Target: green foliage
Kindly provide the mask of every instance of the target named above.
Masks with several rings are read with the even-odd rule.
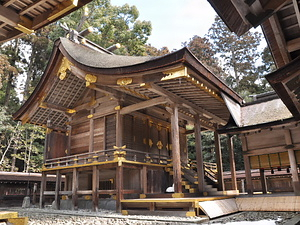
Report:
[[[250,94],[260,93],[265,91],[261,85],[260,80],[261,78],[256,64],[261,54],[258,50],[258,46],[260,45],[261,37],[261,33],[257,32],[248,32],[240,37],[231,32],[220,18],[216,17],[214,22],[209,30],[209,37],[213,43],[213,48],[215,52],[219,55],[223,63],[223,67],[228,75],[227,76],[225,81],[236,91],[244,97]]]
[[[115,52],[116,54],[131,55],[146,55],[146,49],[145,45],[151,33],[152,28],[150,21],[138,21],[139,13],[136,7],[126,4],[122,6],[115,6],[111,5],[109,0],[97,0],[87,4],[86,8],[82,8],[65,17],[58,22],[67,24],[70,28],[78,31],[79,32],[89,27],[94,27],[94,32],[88,35],[87,38],[105,48],[117,43],[119,43],[123,46]],[[62,29],[58,27],[57,30]]]
[[[203,158],[204,162],[209,162],[216,163],[215,150],[214,136],[214,132],[212,131],[208,131],[204,132],[201,132],[201,136],[202,148]],[[244,170],[243,158],[242,151],[242,147],[241,142],[238,136],[234,136],[233,139],[234,149],[236,168],[238,170]],[[228,150],[228,145],[227,141],[228,139],[226,135],[221,135],[220,139],[221,145],[223,168],[224,171],[230,171],[229,155]],[[194,160],[196,160],[195,143],[195,138],[194,134],[191,134],[187,136],[188,144],[188,153],[189,159]]]
[[[44,133],[43,128],[28,124],[23,125],[19,123],[14,122],[8,114],[5,108],[0,107],[0,171],[15,171],[34,172],[38,172],[42,165],[43,155],[43,151]]]

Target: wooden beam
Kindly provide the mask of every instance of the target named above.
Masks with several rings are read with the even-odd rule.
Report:
[[[116,172],[116,210],[117,212],[121,212],[122,208],[121,207],[121,201],[123,198],[123,168],[122,163],[121,165],[117,165]]]
[[[109,95],[110,96],[107,96],[96,99],[93,105],[91,105],[91,102],[86,103],[79,105],[73,108],[77,111],[77,112],[82,110],[86,110],[92,108],[94,108],[100,104],[104,102],[111,101],[109,100],[115,99],[114,97]]]
[[[264,171],[264,169],[262,168],[260,168],[260,176],[262,188],[262,192],[263,194],[267,194],[267,186],[266,177]]]
[[[174,111],[171,115],[171,126],[172,146],[172,153],[173,165],[173,169],[174,173],[173,178],[175,193],[182,193],[182,186],[181,169],[180,150],[180,139],[178,115],[178,105],[173,105],[172,110]]]
[[[290,163],[292,178],[292,182],[295,195],[300,196],[300,184],[298,172],[298,168],[295,155],[294,148],[295,148],[293,144],[291,133],[289,129],[286,129],[285,132],[285,140],[288,150],[288,154]]]
[[[116,146],[118,147],[122,147],[123,145],[123,115],[120,114],[120,110],[117,110],[116,115]]]
[[[72,210],[77,210],[78,208],[78,193],[77,195],[78,187],[78,168],[73,168],[73,174],[72,172],[73,177],[72,182]]]
[[[46,172],[42,172],[42,176],[40,190],[40,197],[39,206],[40,210],[42,208],[44,208],[45,201],[45,197],[44,193],[46,190],[47,175]]]
[[[120,110],[120,114],[126,114],[130,113],[134,111],[140,110],[142,109],[151,107],[156,105],[165,104],[167,101],[168,100],[164,97],[158,97],[148,100],[144,101],[131,105],[125,107]]]
[[[288,52],[293,52],[299,50],[300,50],[300,38],[296,38],[296,39],[291,40],[287,42],[287,48]]]
[[[293,4],[297,20],[299,28],[300,28],[300,14],[298,2],[297,0],[293,0]]]
[[[42,102],[39,106],[41,108],[49,108],[53,110],[54,111],[65,113],[67,113],[72,109],[69,109],[65,107],[55,104],[46,102]]]
[[[147,189],[147,166],[143,166],[141,170],[141,187],[142,193],[146,194],[148,192]]]
[[[253,193],[253,186],[251,174],[251,169],[250,160],[249,156],[245,155],[243,155],[244,163],[245,172],[246,184],[246,190],[249,195],[252,195]],[[248,150],[247,138],[244,136],[241,137],[242,145],[243,152],[247,152]]]
[[[8,31],[2,28],[0,28],[0,35],[6,37],[8,37],[6,36],[10,33]]]
[[[280,53],[285,64],[287,64],[291,59],[289,54],[287,50],[287,46],[285,40],[280,24],[276,15],[275,13],[274,15],[269,18],[269,21],[273,31],[276,42],[279,48]]]
[[[153,83],[150,83],[145,86],[148,90],[149,90],[162,96],[168,97],[172,102],[179,103],[183,104],[183,105],[192,109],[197,113],[204,116],[205,115],[211,118],[216,122],[224,125],[225,124],[228,122],[204,109],[200,107],[193,104],[187,100],[176,95],[164,89]]]
[[[60,198],[59,194],[61,187],[61,175],[59,170],[56,171],[56,176],[55,191],[55,207],[58,211],[60,208]]]
[[[1,5],[0,6],[0,20],[5,23],[13,27],[16,27],[20,21],[20,17],[19,16],[15,11],[5,7]]]
[[[97,166],[93,166],[92,183],[92,196],[93,206],[93,210],[94,212],[98,212],[99,195],[98,193],[99,187],[99,168],[98,170]]]
[[[233,190],[237,190],[237,184],[236,175],[236,171],[234,155],[233,141],[233,137],[231,135],[227,135],[228,139],[227,141],[228,143],[229,158],[230,164],[231,176],[232,188]]]
[[[95,111],[96,110],[92,109],[90,111],[90,115],[91,117],[89,123],[90,121],[89,125],[90,127],[89,134],[89,152],[93,152],[94,150],[94,128],[95,130],[93,115]]]
[[[2,5],[6,7],[7,7],[11,5],[12,4],[18,0],[9,0],[5,1],[6,2]]]
[[[218,190],[221,191],[225,191],[225,187],[224,180],[223,171],[222,154],[220,140],[220,136],[215,130],[214,135],[215,152],[217,168],[217,172]]]
[[[198,184],[198,188],[201,195],[203,195],[203,194],[205,190],[205,181],[204,170],[203,155],[202,151],[201,132],[200,119],[198,114],[196,114],[195,117],[194,125],[195,129],[195,144],[196,156],[197,166]]]

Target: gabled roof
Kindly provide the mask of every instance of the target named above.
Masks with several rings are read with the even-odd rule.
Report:
[[[75,10],[81,7],[92,0],[47,0],[49,1],[41,0],[34,1],[14,0],[2,0],[0,7],[0,43],[16,38],[23,35],[25,33],[29,34],[57,20]]]
[[[161,57],[149,57],[121,56],[108,54],[100,49],[90,48],[83,44],[75,43],[65,38],[60,38],[56,43],[46,70],[34,92],[22,107],[14,114],[14,118],[22,121],[46,126],[48,120],[55,121],[56,129],[66,130],[66,124],[70,115],[84,109],[78,106],[78,102],[89,89],[114,95],[118,93],[125,93],[131,96],[138,101],[145,101],[161,97],[166,98],[174,102],[178,102],[180,106],[181,115],[186,117],[193,118],[192,112],[197,112],[201,114],[202,122],[209,126],[213,127],[214,122],[225,126],[230,116],[230,113],[222,96],[226,96],[232,101],[237,104],[242,104],[242,98],[227,86],[198,61],[190,51],[186,48]]]

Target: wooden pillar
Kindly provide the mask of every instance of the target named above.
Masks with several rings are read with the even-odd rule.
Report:
[[[90,110],[90,116],[89,114],[90,119],[90,123],[89,138],[89,152],[93,152],[94,150],[94,122],[93,115],[95,110],[93,109]]]
[[[73,172],[72,187],[72,210],[77,210],[78,208],[78,197],[77,193],[78,189],[78,170],[77,168],[73,168]]]
[[[46,131],[45,139],[44,148],[43,161],[44,165],[45,163],[48,158],[48,153],[50,150],[50,145],[49,147],[51,135],[52,130],[49,128],[47,128]]]
[[[122,147],[123,141],[122,142],[123,136],[123,117],[120,113],[120,110],[117,110],[116,115],[116,146],[118,147]]]
[[[143,166],[141,170],[141,187],[142,193],[145,193],[143,194],[147,193],[147,166]]]
[[[99,168],[98,170],[97,166],[93,166],[92,183],[92,195],[93,207],[93,211],[98,212],[99,195],[98,193],[99,187]]]
[[[228,135],[228,143],[229,157],[231,173],[232,184],[232,188],[233,190],[237,190],[237,186],[236,173],[235,163],[234,156],[233,141],[233,137],[230,135]]]
[[[56,177],[55,192],[55,207],[56,209],[60,209],[60,198],[59,194],[61,187],[61,175],[59,170],[57,170],[56,173]]]
[[[217,172],[218,190],[220,191],[224,191],[225,189],[225,187],[223,173],[222,155],[221,148],[220,140],[220,136],[215,130],[214,134],[215,150],[216,160],[217,168]]]
[[[260,176],[262,188],[262,192],[263,194],[267,194],[267,188],[266,177],[264,173],[264,169],[261,168],[260,171]]]
[[[194,120],[195,134],[195,144],[196,156],[197,166],[198,184],[198,188],[201,195],[204,193],[205,189],[205,177],[204,172],[203,155],[202,151],[201,134],[201,130],[200,119],[198,114],[196,114],[195,116],[194,114],[195,122]]]
[[[298,171],[296,160],[292,138],[290,131],[291,130],[285,130],[285,132],[286,148],[288,149],[288,153],[290,164],[291,169],[290,169],[292,176],[292,183],[295,195],[300,196],[300,185]]]
[[[43,171],[42,174],[41,184],[40,191],[40,197],[39,206],[40,208],[44,208],[45,199],[44,192],[46,189],[46,184],[47,176],[46,172]]]
[[[179,128],[178,111],[178,107],[179,106],[175,105],[172,107],[171,120],[171,127],[172,145],[172,149],[173,169],[174,173],[173,177],[174,187],[175,193],[182,193],[182,184],[181,169],[180,150],[180,137]]]
[[[117,212],[121,212],[121,201],[123,198],[123,167],[122,163],[121,165],[119,164],[116,169],[116,210]]]
[[[67,134],[67,139],[68,137],[67,144],[67,150],[66,154],[67,156],[71,155],[71,146],[72,130],[72,126],[70,125],[68,125],[67,128],[68,129]],[[69,124],[72,120],[72,117],[69,118]]]
[[[242,145],[243,154],[244,164],[245,171],[246,185],[246,190],[248,194],[249,195],[253,195],[253,184],[251,174],[250,158],[246,154],[248,150],[247,138],[244,136],[241,137]]]

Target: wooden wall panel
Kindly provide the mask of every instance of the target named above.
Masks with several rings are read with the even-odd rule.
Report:
[[[48,151],[46,155],[47,160],[48,159],[52,159],[55,158],[62,157],[66,156],[66,152],[67,146],[68,138],[65,133],[55,132],[57,131],[52,131],[49,135],[48,144],[48,148],[47,146]]]
[[[269,168],[270,166],[269,159],[269,155],[260,155],[259,157],[260,161],[259,159],[260,163],[260,168]]]
[[[89,121],[86,121],[86,122],[78,124],[72,126],[71,141],[71,155],[77,154],[84,153],[89,151],[89,132],[90,130]]]
[[[106,116],[105,125],[105,134],[106,132],[105,142],[106,146],[105,149],[112,149],[116,144],[116,116],[115,114],[113,115]]]
[[[279,153],[280,161],[282,166],[289,166],[290,165],[289,161],[288,152],[281,152],[283,153]]]
[[[187,163],[188,159],[187,146],[187,142],[186,135],[181,133],[180,134],[180,147],[181,161]]]
[[[150,143],[151,141],[150,146],[151,144],[150,149],[150,153],[159,154],[159,149],[158,151],[157,144],[159,140],[158,135],[157,123],[156,125],[154,122],[150,122],[149,124],[150,128],[150,135],[149,139],[151,140]]]
[[[268,130],[264,130],[259,133],[252,134],[247,136],[248,150],[261,149],[271,147],[280,146],[284,146],[285,144],[285,139],[284,132],[281,128],[280,130],[271,130],[273,131]]]
[[[134,145],[133,143],[134,141],[133,129],[134,125],[134,120],[133,116],[129,115],[124,115],[123,118],[123,145],[127,145],[125,146],[129,149],[133,149]]]
[[[274,167],[278,167],[280,164],[279,154],[277,153],[273,153],[275,154],[270,154],[269,157],[270,157],[270,161],[271,165],[270,166],[274,168]]]
[[[296,150],[295,153],[296,161],[299,166],[300,164],[300,150]]]
[[[168,149],[169,142],[168,135],[168,129],[164,127],[163,127],[160,132],[160,139],[163,145],[163,146],[160,152],[161,152],[161,155],[169,156],[167,155],[169,154]]]
[[[144,120],[138,117],[134,117],[133,136],[133,149],[136,150],[146,152],[148,152],[149,146],[147,142],[148,138],[148,130],[147,121],[146,119]]]
[[[300,126],[296,127],[292,129],[291,130],[292,141],[294,145],[295,144],[300,143],[300,127],[298,127]]]
[[[104,150],[104,133],[105,129],[104,123],[105,119],[103,118],[97,118],[99,119],[95,119],[94,124],[94,151]]]
[[[250,156],[250,164],[252,169],[255,169],[260,168],[259,157],[257,156]]]

